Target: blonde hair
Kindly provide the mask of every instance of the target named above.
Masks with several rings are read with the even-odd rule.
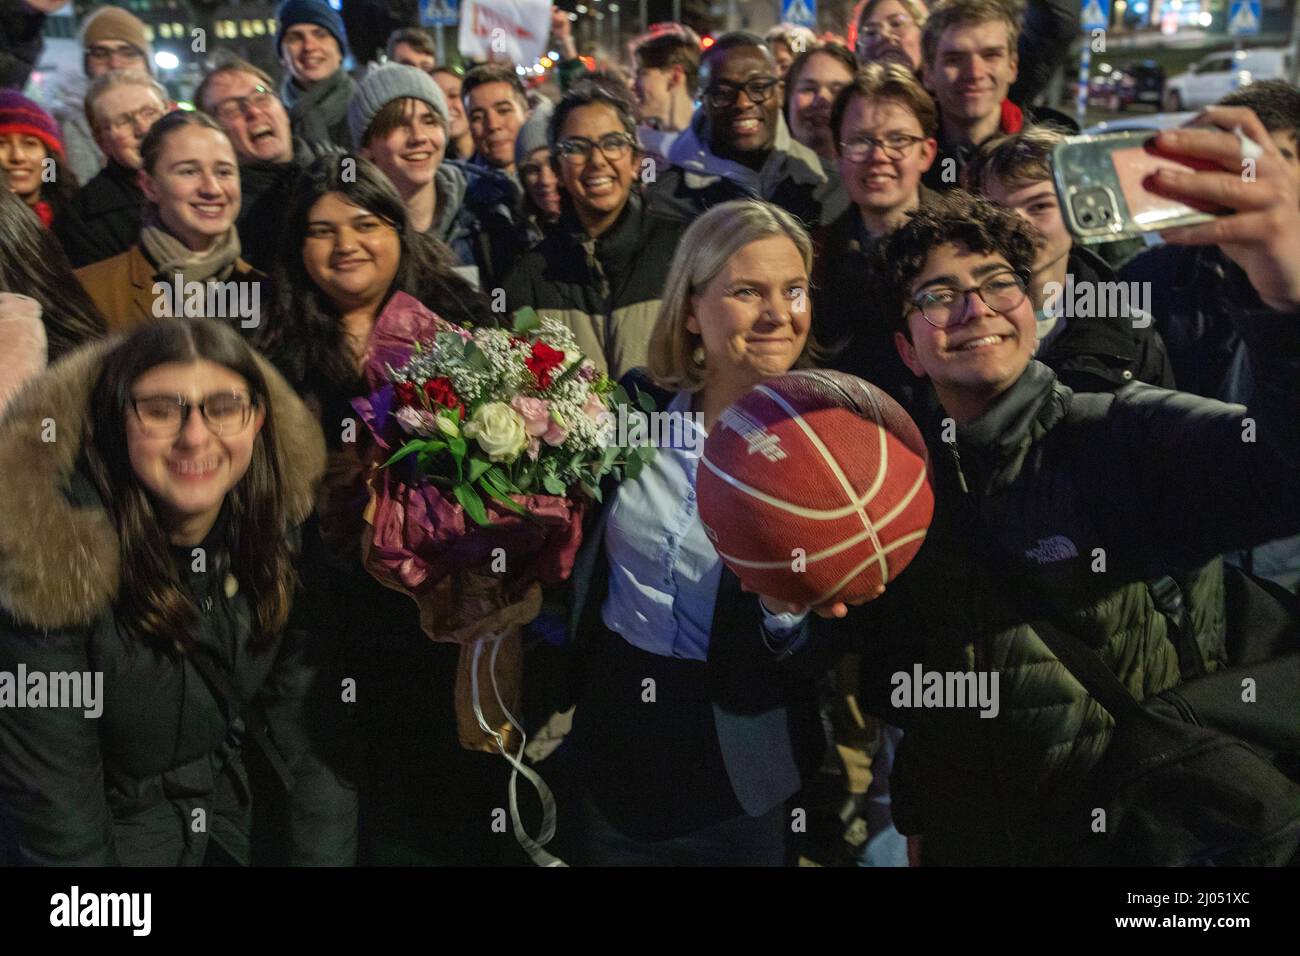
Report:
[[[689,227],[678,244],[669,272],[655,325],[648,346],[648,370],[654,382],[663,388],[695,392],[705,385],[704,367],[694,361],[693,353],[702,343],[701,337],[687,329],[692,297],[713,281],[736,253],[753,242],[772,237],[787,236],[797,248],[806,271],[811,273],[813,253],[811,241],[805,229],[793,215],[777,206],[759,200],[741,199],[723,203],[710,209]],[[796,367],[807,365],[818,352],[811,333]]]
[[[92,81],[84,98],[84,110],[88,124],[93,129],[97,130],[100,125],[95,109],[98,99],[109,90],[124,86],[139,86],[153,92],[160,102],[162,110],[166,112],[170,103],[170,98],[165,88],[150,75],[137,73],[132,71],[118,69],[111,70]]]
[[[883,0],[859,0],[850,16],[848,43],[850,48],[856,50],[858,38],[863,20],[872,13]],[[905,11],[913,20],[919,28],[923,28],[928,17],[928,12],[923,0],[897,0]]]

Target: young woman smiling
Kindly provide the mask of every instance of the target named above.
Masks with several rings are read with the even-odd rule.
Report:
[[[174,311],[171,290],[179,283],[237,283],[238,302],[261,304],[263,292],[242,284],[259,283],[266,277],[240,258],[240,241],[234,225],[241,201],[239,169],[229,138],[217,123],[204,113],[176,111],[155,122],[141,143],[140,184],[148,205],[138,244],[122,254],[77,270],[76,275],[107,322],[110,332],[122,331]],[[244,329],[257,328],[260,315],[212,315]],[[156,283],[163,283],[169,290],[161,295],[154,292]]]
[[[455,324],[489,324],[495,318],[484,300],[458,275],[447,249],[412,228],[405,205],[387,178],[369,161],[356,155],[324,158],[308,170],[289,202],[275,282],[277,293],[275,312],[266,325],[263,349],[317,412],[330,453],[315,517],[306,531],[301,576],[323,650],[356,685],[356,749],[363,824],[362,859],[369,862],[521,863],[487,828],[477,826],[478,815],[505,791],[509,767],[495,755],[462,750],[457,739],[453,695],[460,648],[431,642],[420,629],[419,612],[411,598],[380,585],[362,565],[370,439],[350,401],[371,392],[362,370],[376,342],[412,336],[429,309]]]
[[[122,339],[88,346],[53,367],[18,396],[0,428],[3,518],[0,522],[0,670],[74,674],[83,694],[35,708],[0,707],[0,855],[6,863],[163,866],[250,863],[253,810],[266,806],[253,795],[243,756],[258,748],[291,788],[286,829],[292,862],[347,864],[355,854],[355,800],[312,746],[303,714],[316,674],[304,660],[301,631],[286,631],[295,581],[288,540],[308,513],[325,457],[319,429],[281,377],[230,329],[215,322],[162,319]],[[23,438],[53,419],[59,440],[35,443]],[[320,731],[340,705],[333,712],[312,707],[312,729]]]
[[[78,188],[77,180],[65,163],[65,150],[58,125],[53,118],[37,104],[13,90],[0,89],[0,168],[7,176],[8,188],[22,199],[39,217],[46,228],[50,228],[55,218],[71,201]]]

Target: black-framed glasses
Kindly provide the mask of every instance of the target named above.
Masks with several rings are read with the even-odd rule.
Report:
[[[250,106],[265,111],[271,104],[275,96],[273,92],[259,83],[254,88],[254,92],[246,96],[227,98],[214,106],[212,113],[216,118],[229,122],[236,119],[245,114]]]
[[[780,81],[778,77],[753,78],[742,85],[721,81],[711,84],[704,95],[709,105],[716,109],[729,107],[737,101],[740,91],[743,90],[750,101],[758,106],[770,99]]]
[[[116,132],[138,125],[147,130],[155,122],[164,115],[165,111],[155,106],[146,106],[134,111],[120,114],[105,121],[103,125]]]
[[[133,396],[130,401],[136,417],[147,437],[164,439],[178,436],[189,420],[192,410],[197,407],[210,431],[220,438],[239,434],[248,426],[257,403],[256,399],[238,391],[211,393],[196,404],[184,396],[176,394]]]
[[[921,312],[926,321],[935,328],[944,329],[953,324],[965,312],[968,296],[972,292],[978,295],[988,308],[1003,315],[1021,305],[1027,297],[1025,281],[1020,275],[1009,269],[995,273],[978,286],[965,289],[956,289],[945,287],[930,289],[913,299],[913,306]]]
[[[876,147],[880,148],[887,158],[896,160],[902,158],[916,143],[923,142],[926,137],[903,134],[892,134],[883,138],[875,138],[863,135],[840,143],[842,156],[852,162],[859,163],[867,161]]]
[[[598,148],[607,160],[612,163],[626,158],[635,147],[635,140],[628,133],[611,133],[602,136],[597,142],[584,137],[570,137],[555,143],[555,153],[560,159],[574,166],[585,165],[590,159],[594,149]]]
[[[94,45],[87,48],[86,53],[91,60],[98,62],[104,62],[116,59],[126,63],[132,63],[144,59],[144,53],[132,45],[125,45],[118,47],[112,47],[101,45]]]

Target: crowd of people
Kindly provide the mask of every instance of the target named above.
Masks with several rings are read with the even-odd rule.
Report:
[[[1052,149],[1079,127],[1041,98],[1080,30],[1076,0],[860,0],[839,38],[790,27],[701,39],[680,24],[662,24],[633,45],[627,65],[579,58],[566,15],[553,15],[558,97],[527,88],[512,64],[442,65],[429,34],[413,26],[393,33],[379,62],[352,70],[342,17],[324,0],[284,0],[272,42],[282,79],[238,58],[213,58],[185,110],[156,79],[144,25],[125,8],[101,5],[82,20],[84,96],[51,112],[23,94],[41,4],[5,14],[0,79],[0,672],[102,674],[103,714],[0,702],[0,859],[8,863],[161,865],[515,863],[526,857],[492,820],[507,791],[507,762],[460,746],[451,707],[459,649],[426,638],[417,606],[364,569],[369,442],[354,426],[371,350],[424,309],[461,326],[506,326],[519,308],[561,321],[598,371],[710,430],[751,386],[796,368],[825,367],[867,379],[899,400],[925,436],[936,506],[928,537],[912,566],[869,604],[798,607],[743,590],[706,535],[694,493],[698,457],[672,447],[588,508],[576,567],[529,632],[523,715],[561,804],[558,855],[583,864],[784,865],[802,857],[875,865],[1058,863],[1071,841],[1048,811],[1077,790],[1106,754],[1117,719],[1056,657],[1034,621],[1045,606],[1140,700],[1244,662],[1242,630],[1259,625],[1240,595],[1300,616],[1300,90],[1279,80],[1249,84],[1157,142],[1202,171],[1159,175],[1152,190],[1222,211],[1214,221],[1167,232],[1153,247],[1080,245],[1070,234],[1053,185]],[[1000,715],[899,704],[890,677],[913,670],[1000,674]],[[1078,315],[1052,299],[1051,288],[1145,284],[1151,301]],[[815,846],[801,815],[816,802],[833,852]],[[1242,177],[1242,135],[1259,147],[1250,178]]]

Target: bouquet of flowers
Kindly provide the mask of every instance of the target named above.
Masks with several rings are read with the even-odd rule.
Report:
[[[510,792],[517,838],[539,862],[554,860],[541,849],[554,829],[553,803],[539,777],[520,762],[522,730],[515,719],[522,682],[521,629],[541,611],[541,585],[558,584],[569,576],[581,541],[583,502],[601,498],[601,481],[607,476],[635,478],[654,451],[646,445],[618,446],[618,405],[628,403],[628,395],[579,352],[567,326],[526,309],[516,314],[513,329],[458,327],[446,322],[407,295],[398,292],[375,323],[366,370],[371,395],[352,402],[373,437],[366,520],[374,529],[362,539],[366,569],[384,585],[412,596],[419,608],[422,628],[431,639],[462,644],[455,702],[460,740],[466,748],[499,752],[538,788],[548,812],[537,842],[523,832]],[[642,396],[640,408],[651,412],[654,403]]]
[[[634,478],[653,453],[651,447],[617,445],[617,408],[628,396],[579,352],[566,325],[524,309],[516,315],[513,329],[464,329],[445,322],[409,296],[398,293],[376,323],[366,373],[373,393],[353,403],[374,439],[367,521],[374,527],[363,543],[366,567],[381,583],[410,595],[420,608],[422,627],[431,638],[473,648],[486,637],[515,632],[540,612],[542,586],[566,580],[581,542],[581,516],[586,498],[601,498],[600,482],[608,475]],[[471,671],[457,689],[462,744],[473,749],[500,750],[496,732],[482,732],[483,719],[470,708],[473,678],[484,676]],[[498,668],[507,676],[518,673],[516,640],[492,651],[507,658]],[[504,713],[490,724],[508,737],[511,723]],[[517,688],[507,688],[506,698],[517,698]]]

